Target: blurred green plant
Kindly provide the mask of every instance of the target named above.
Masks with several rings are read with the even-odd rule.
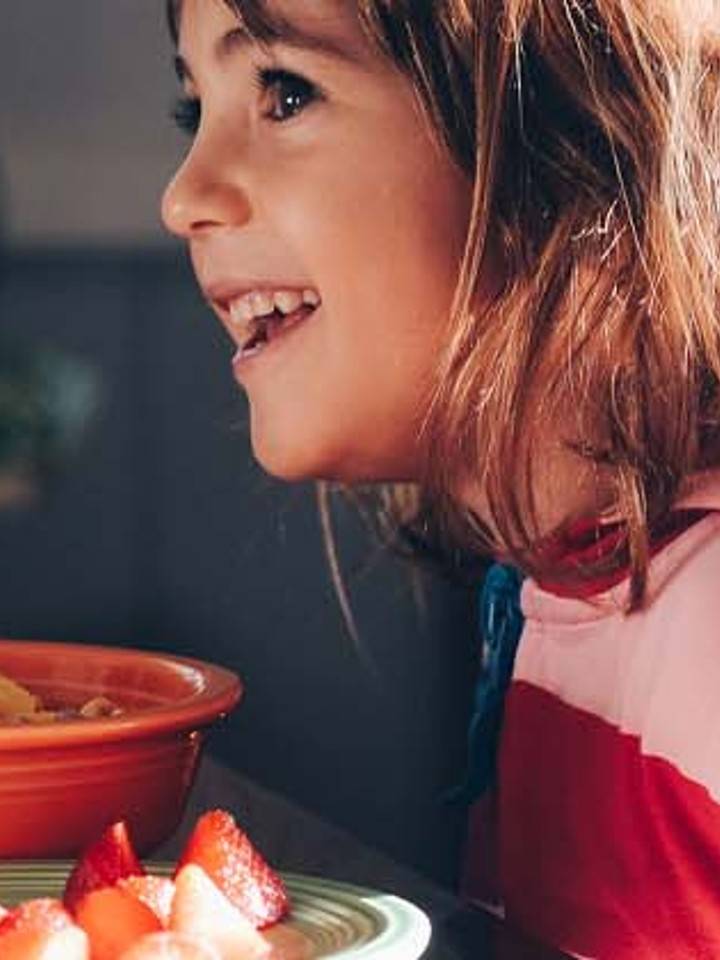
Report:
[[[3,339],[0,343],[0,508],[22,505],[35,499],[45,482],[75,449],[98,405],[99,383],[97,374],[89,364],[54,348],[33,346],[21,342]]]

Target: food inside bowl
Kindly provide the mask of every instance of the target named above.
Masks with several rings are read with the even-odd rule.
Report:
[[[0,725],[18,726],[23,725],[39,725],[76,720],[92,720],[119,716],[124,712],[122,708],[107,697],[101,696],[94,696],[78,707],[56,707],[43,701],[29,690],[14,680],[0,673]]]

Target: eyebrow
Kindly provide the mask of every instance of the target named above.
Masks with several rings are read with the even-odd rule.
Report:
[[[278,20],[271,25],[264,26],[262,33],[252,34],[244,27],[240,26],[229,31],[217,40],[215,47],[215,56],[220,61],[226,60],[239,50],[245,49],[254,44],[264,47],[270,47],[281,45],[304,51],[323,55],[348,63],[358,65],[361,60],[360,54],[342,41],[327,35],[317,34],[308,31],[287,19]],[[180,55],[176,55],[174,59],[175,72],[181,82],[193,79],[191,70],[186,60]]]

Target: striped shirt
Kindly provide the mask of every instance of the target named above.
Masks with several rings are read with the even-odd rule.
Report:
[[[707,475],[681,507],[711,511],[671,541],[651,561],[648,584],[649,603],[642,612],[626,615],[627,580],[591,599],[564,598],[527,580],[520,599],[525,620],[505,705],[496,794],[481,798],[471,812],[465,892],[472,900],[499,902],[509,918],[542,940],[577,956],[618,960],[720,958],[720,511],[720,473]]]

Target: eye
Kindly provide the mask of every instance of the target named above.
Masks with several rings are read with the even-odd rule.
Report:
[[[171,112],[171,116],[179,130],[190,136],[195,136],[199,127],[201,115],[201,105],[199,99],[191,97],[181,97],[176,101]]]
[[[320,88],[300,75],[286,70],[265,68],[257,71],[255,81],[263,96],[266,106],[264,113],[266,118],[275,122],[284,122],[296,116],[313,103],[324,98]]]

